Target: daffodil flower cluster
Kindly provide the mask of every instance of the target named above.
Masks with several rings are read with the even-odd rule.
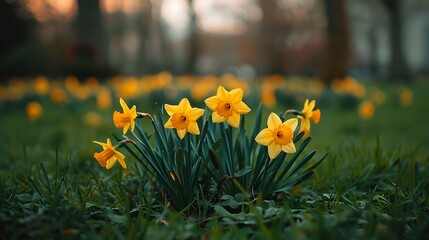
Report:
[[[192,107],[188,99],[183,97],[177,105],[166,104],[153,118],[150,114],[138,112],[135,105],[130,108],[121,97],[120,102],[123,112],[113,112],[113,123],[118,128],[122,128],[122,137],[114,136],[118,143],[114,147],[108,138],[106,143],[93,141],[103,147],[103,151],[94,153],[94,157],[102,167],[109,169],[118,161],[122,167],[126,168],[125,156],[117,150],[128,143],[132,144],[139,154],[134,153],[128,146],[127,149],[148,171],[155,178],[162,188],[163,192],[177,210],[188,208],[197,197],[210,198],[204,194],[220,195],[219,191],[230,194],[238,193],[243,188],[250,192],[257,191],[266,197],[285,191],[298,184],[313,174],[313,169],[323,161],[324,157],[306,169],[302,169],[314,155],[314,151],[298,160],[310,140],[309,136],[300,146],[295,145],[304,135],[308,137],[310,130],[310,121],[320,122],[320,109],[315,110],[315,101],[306,100],[302,111],[289,110],[281,117],[275,113],[270,113],[267,120],[267,127],[261,130],[262,107],[260,103],[250,137],[246,132],[244,115],[252,111],[243,100],[243,90],[239,88],[229,91],[220,85],[215,95],[205,99],[206,109]],[[150,118],[154,131],[154,140],[149,140],[150,135],[143,130],[147,127],[135,120],[144,117]],[[213,190],[206,193],[195,190],[208,188]],[[294,113],[297,117],[284,119],[289,113]],[[163,110],[168,115],[168,119],[163,121]],[[211,110],[211,116],[203,117],[207,113],[207,109]],[[286,159],[287,154],[293,154],[289,160]],[[234,180],[225,183],[225,179]]]

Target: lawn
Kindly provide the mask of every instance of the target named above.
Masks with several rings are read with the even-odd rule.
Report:
[[[429,129],[426,125],[429,114],[426,107],[429,82],[425,78],[408,85],[366,82],[347,85],[325,87],[315,80],[267,78],[251,82],[222,78],[219,82],[213,77],[205,77],[198,80],[161,74],[137,79],[123,77],[103,82],[91,78],[79,84],[72,79],[48,80],[41,78],[22,81],[17,79],[0,87],[0,126],[0,239],[77,239],[191,239],[195,238],[222,239],[334,239],[400,238],[423,239],[429,237],[429,202],[428,198],[429,168]],[[180,209],[162,188],[162,183],[145,168],[124,148],[119,149],[125,155],[128,168],[124,169],[117,163],[110,169],[102,168],[92,156],[101,148],[92,142],[121,137],[122,129],[115,128],[112,118],[113,111],[121,111],[118,97],[123,97],[130,107],[135,104],[138,110],[155,116],[163,104],[178,104],[182,97],[188,97],[193,106],[206,109],[204,99],[215,94],[219,83],[230,89],[241,87],[245,93],[243,99],[252,110],[246,117],[243,129],[254,129],[258,106],[262,102],[262,128],[266,127],[267,117],[272,111],[281,115],[289,108],[301,110],[306,98],[315,99],[317,108],[321,111],[320,123],[311,125],[311,139],[301,156],[308,156],[313,150],[317,152],[302,169],[303,171],[327,154],[312,176],[300,184],[272,195],[256,194],[233,181],[222,184],[214,178],[207,187],[207,192],[218,196],[208,199],[204,197],[206,189],[201,179],[195,180],[196,188],[189,191],[193,198],[188,208]],[[138,119],[152,147],[158,143],[149,119]],[[44,110],[31,113],[26,112],[29,102],[37,102]],[[164,130],[171,136],[176,136],[174,130]],[[239,130],[233,130],[232,136],[239,137]],[[192,141],[199,141],[196,137],[185,136]],[[237,175],[253,174],[243,170]],[[163,113],[164,123],[168,118],[167,113]],[[297,143],[297,149],[303,142],[305,137]],[[171,137],[180,145],[179,138]]]

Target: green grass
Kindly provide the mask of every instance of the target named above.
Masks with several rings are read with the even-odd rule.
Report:
[[[315,175],[298,187],[272,200],[252,199],[242,194],[221,196],[219,203],[215,205],[202,201],[197,203],[200,211],[190,215],[183,215],[167,207],[167,203],[156,198],[156,190],[151,181],[144,177],[144,171],[130,155],[126,155],[129,170],[123,170],[117,165],[110,170],[102,169],[92,156],[97,147],[91,140],[105,140],[113,132],[118,134],[122,131],[113,127],[111,116],[113,109],[119,109],[119,103],[107,110],[97,110],[94,99],[55,106],[46,96],[39,99],[44,106],[44,115],[35,122],[28,121],[25,114],[25,105],[30,99],[1,103],[0,132],[0,239],[142,239],[198,239],[202,238],[217,239],[365,239],[371,238],[392,239],[423,239],[429,237],[429,129],[426,125],[429,118],[426,103],[429,86],[428,82],[417,82],[412,87],[414,98],[412,106],[403,107],[399,104],[396,86],[376,85],[387,94],[387,102],[377,107],[371,120],[361,120],[358,116],[355,102],[327,93],[322,94],[317,105],[322,110],[322,119],[318,125],[312,125],[312,139],[309,149],[317,149],[316,160],[328,152],[328,157],[318,168]],[[102,117],[102,124],[96,127],[85,125],[84,116],[89,111],[97,111]],[[142,112],[144,107],[154,109],[153,105],[143,100],[134,103]],[[278,105],[274,111],[280,112],[287,108],[301,109],[301,104],[299,100],[299,105],[285,106]],[[264,119],[274,109],[263,109]]]

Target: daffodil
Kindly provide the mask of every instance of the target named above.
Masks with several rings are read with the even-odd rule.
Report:
[[[212,121],[216,123],[221,122],[226,122],[230,125],[237,128],[240,122],[240,114],[246,114],[252,110],[242,101],[243,95],[243,91],[241,88],[237,88],[230,91],[228,91],[223,87],[219,85],[216,96],[209,97],[205,101],[207,107],[213,111],[212,117]]]
[[[199,135],[200,133],[198,125],[196,121],[203,115],[205,110],[198,108],[192,108],[187,98],[183,98],[178,105],[172,105],[166,104],[164,105],[165,109],[170,117],[163,127],[168,128],[176,128],[179,138],[183,139],[187,132],[189,132],[195,135]]]
[[[310,120],[314,121],[316,125],[320,120],[321,113],[319,109],[313,111],[314,108],[316,103],[313,99],[310,103],[308,99],[305,100],[304,106],[300,113],[298,113],[298,118],[302,119],[301,120],[300,132],[304,131],[307,135],[310,131]]]
[[[130,109],[122,98],[120,98],[120,105],[121,105],[123,109],[123,113],[118,113],[120,112],[116,111],[113,113],[113,117],[114,125],[118,128],[122,128],[123,126],[123,134],[127,134],[126,133],[130,127],[132,131],[133,131],[135,127],[135,122],[134,120],[137,116],[136,107],[135,105]]]
[[[268,127],[264,129],[257,135],[255,139],[257,143],[268,147],[268,152],[270,159],[275,159],[279,155],[281,151],[288,153],[293,153],[297,151],[293,142],[293,133],[297,127],[298,121],[296,118],[290,119],[284,122],[282,122],[278,115],[274,113],[271,113],[268,118],[267,123]]]
[[[99,142],[97,141],[93,141],[93,142],[102,146],[103,150],[103,151],[94,153],[94,157],[102,167],[107,167],[105,168],[109,169],[118,161],[123,168],[126,169],[126,165],[125,160],[124,162],[125,157],[123,154],[116,150],[116,149],[112,144],[109,138],[108,138],[106,143]]]

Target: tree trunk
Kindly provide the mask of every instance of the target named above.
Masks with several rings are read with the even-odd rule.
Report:
[[[409,80],[410,76],[403,49],[402,16],[400,6],[400,0],[383,0],[384,4],[388,12],[390,21],[390,51],[391,55],[390,70],[390,77],[392,81],[405,80]]]
[[[349,50],[349,34],[347,14],[344,0],[325,0],[325,6],[327,21],[327,40],[326,53],[322,61],[320,68],[319,76],[322,81],[329,83],[333,80],[339,78],[344,78],[347,74],[347,70]]]
[[[266,63],[264,67],[261,72],[263,74],[284,74],[285,70],[283,65],[284,59],[284,49],[281,44],[282,43],[281,39],[286,33],[287,29],[280,28],[275,15],[276,6],[275,1],[260,0],[259,3],[263,12],[263,15],[260,24],[259,43],[261,51],[260,54]]]
[[[188,51],[187,62],[185,68],[185,74],[191,75],[195,73],[197,69],[195,69],[198,55],[198,36],[196,22],[197,24],[197,17],[195,11],[193,7],[193,0],[189,0],[190,16],[190,22],[189,26],[190,30],[190,35],[188,41]]]
[[[107,41],[105,40],[103,28],[100,4],[100,0],[78,0],[78,15],[76,20],[79,45],[90,48],[94,50],[95,57],[103,59],[106,59],[107,53]]]

